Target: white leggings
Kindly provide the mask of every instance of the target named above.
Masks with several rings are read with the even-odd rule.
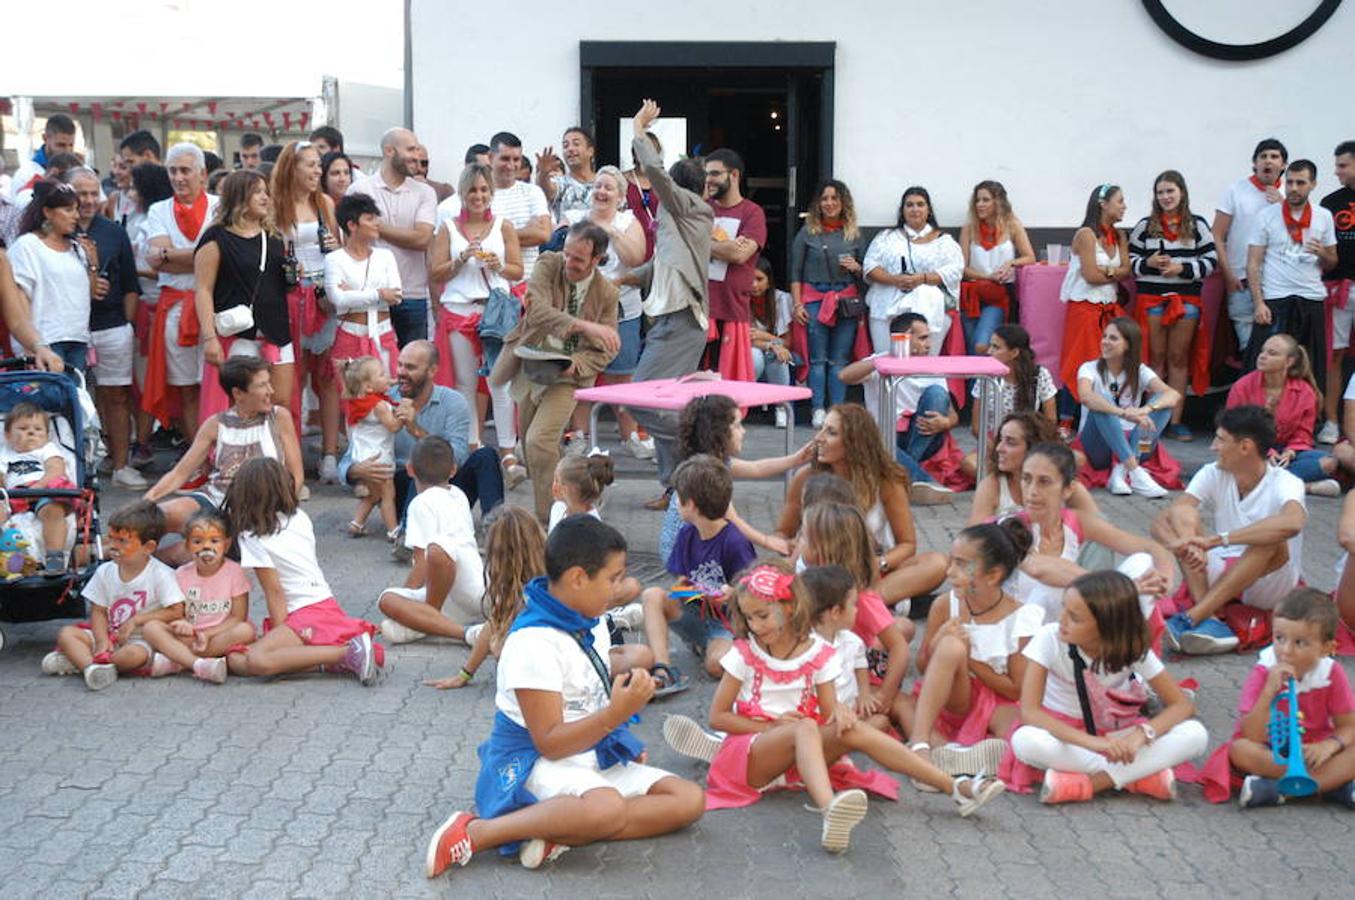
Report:
[[[470,442],[476,444],[482,443],[479,433],[479,418],[476,412],[476,397],[479,379],[478,372],[481,360],[466,336],[458,332],[451,332],[450,337],[453,369],[458,392],[467,400],[471,413],[471,427]],[[497,441],[500,449],[513,449],[517,441],[515,411],[509,383],[501,386],[490,385],[490,391]]]
[[[1032,726],[1022,726],[1011,737],[1012,750],[1017,758],[1031,767],[1062,772],[1078,772],[1090,775],[1106,771],[1117,789],[1201,755],[1205,750],[1208,740],[1207,732],[1200,722],[1192,719],[1179,724],[1140,750],[1133,762],[1127,764],[1110,762],[1101,754],[1061,741],[1045,729]]]

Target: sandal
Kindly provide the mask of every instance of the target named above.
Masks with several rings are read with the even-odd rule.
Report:
[[[690,680],[688,676],[684,675],[678,667],[664,663],[657,663],[650,669],[650,673],[654,678],[656,683],[655,698],[664,697],[687,690],[690,686]]]
[[[935,765],[932,761],[930,743],[918,741],[909,745],[909,749],[921,759],[930,764]],[[926,793],[940,793],[939,789],[916,778],[910,778],[910,782],[916,790]]]
[[[352,520],[344,527],[349,536],[356,538],[362,537],[366,535],[366,528],[365,524]]]
[[[1005,785],[1000,779],[993,777],[966,777],[955,778],[951,796],[958,808],[958,812],[961,817],[968,817],[989,801],[1005,791]],[[959,790],[964,783],[970,785],[970,795],[966,796]]]
[[[666,511],[670,503],[673,489],[670,487],[665,489],[663,494],[644,503],[643,507],[648,510],[655,511]]]

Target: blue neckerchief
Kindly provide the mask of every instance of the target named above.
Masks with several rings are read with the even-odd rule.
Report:
[[[45,144],[42,144],[32,157],[33,162],[34,162],[45,169],[48,165],[49,161],[47,156]]]
[[[486,818],[497,817],[535,803],[537,799],[524,787],[533,767],[541,755],[532,740],[528,730],[498,711],[495,716],[491,735],[478,749],[481,765],[476,785],[476,806],[479,815]],[[590,657],[596,670],[602,663],[593,648],[593,630],[599,619],[586,617],[562,603],[550,594],[545,577],[538,577],[525,587],[526,604],[510,629],[510,633],[526,627],[549,627],[568,633]],[[611,732],[593,748],[599,769],[633,761],[643,752],[644,744],[629,732],[627,722]],[[509,855],[518,851],[519,843],[501,847],[500,854]],[[608,693],[611,684],[601,675],[605,668],[598,673]]]

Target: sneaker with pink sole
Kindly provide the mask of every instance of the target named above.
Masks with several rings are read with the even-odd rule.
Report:
[[[214,684],[224,684],[228,672],[226,659],[222,657],[215,658],[198,658],[193,665],[193,674],[197,679]]]
[[[1147,796],[1166,801],[1171,801],[1177,799],[1176,782],[1173,771],[1168,768],[1129,784],[1124,789],[1128,792]]]
[[[183,671],[183,666],[179,664],[164,654],[157,652],[153,656],[151,666],[151,677],[156,678],[172,675]]]
[[[1089,801],[1093,795],[1091,780],[1085,773],[1058,772],[1053,770],[1046,770],[1040,797],[1041,802],[1047,804],[1056,804]]]

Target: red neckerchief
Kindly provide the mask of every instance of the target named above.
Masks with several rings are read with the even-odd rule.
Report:
[[[983,249],[988,250],[992,249],[997,245],[999,236],[996,224],[991,224],[983,222],[978,222],[978,242]]]
[[[470,213],[464,206],[457,216],[457,221],[464,225],[470,221]],[[486,208],[481,218],[481,221],[492,221],[493,215],[491,208]]]
[[[829,219],[825,218],[820,221],[823,232],[837,232],[843,230],[843,223],[841,219]]]
[[[195,242],[205,221],[208,205],[206,192],[202,191],[190,205],[181,204],[177,198],[173,199],[172,208],[174,219],[179,230],[188,241]]]
[[[1306,202],[1302,215],[1297,220],[1293,217],[1290,205],[1286,201],[1283,205],[1282,213],[1285,226],[1293,242],[1297,244],[1302,244],[1303,231],[1311,225],[1312,217],[1312,205]]]
[[[1159,223],[1162,236],[1166,241],[1175,242],[1179,239],[1179,231],[1181,223],[1181,216],[1178,212],[1175,215],[1164,213],[1160,216]]]
[[[1257,190],[1264,193],[1273,188],[1278,190],[1282,184],[1281,179],[1277,179],[1273,185],[1266,185],[1254,174],[1249,177],[1249,180]]]
[[[349,400],[349,406],[347,418],[349,424],[354,425],[363,419],[381,402],[388,398],[380,393],[372,392],[363,396]]]
[[[1105,248],[1108,254],[1112,254],[1118,249],[1118,233],[1114,226],[1102,226],[1100,230],[1101,232],[1100,242]]]

